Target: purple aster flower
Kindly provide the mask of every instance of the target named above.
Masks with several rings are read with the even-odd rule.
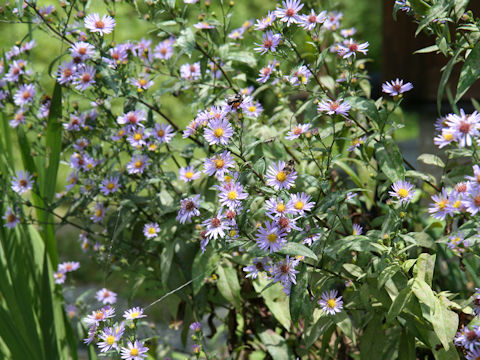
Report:
[[[304,5],[298,0],[285,0],[282,2],[283,8],[278,8],[275,10],[275,14],[280,21],[287,23],[287,28],[292,23],[298,23],[300,19],[298,12],[302,9]]]
[[[38,111],[37,116],[40,119],[44,119],[48,117],[49,115],[50,107],[51,103],[50,99],[44,99],[41,104]],[[0,102],[1,100],[1,94],[2,92],[0,90]],[[1,108],[1,104],[0,106]]]
[[[92,58],[95,52],[95,47],[92,45],[86,42],[79,41],[79,42],[74,43],[69,49],[70,52],[73,59],[73,62],[77,64],[82,62],[88,59]]]
[[[357,236],[358,236],[362,235],[363,231],[363,227],[357,224],[353,224],[353,226],[352,235]]]
[[[328,292],[327,291],[322,294],[321,298],[318,302],[318,303],[322,308],[323,311],[330,315],[335,315],[335,313],[338,313],[342,311],[343,305],[342,296],[337,297],[338,293],[336,290],[330,290],[332,291]]]
[[[75,305],[71,304],[69,304],[65,306],[65,311],[70,320],[78,316],[78,309]]]
[[[116,303],[117,294],[114,292],[105,288],[101,289],[102,290],[97,291],[96,296],[97,301],[101,302],[104,304],[112,304]]]
[[[453,251],[455,251],[461,253],[465,252],[466,248],[470,247],[470,241],[464,239],[464,237],[462,233],[459,233],[449,236],[449,239],[447,243],[448,248],[449,248]]]
[[[271,11],[269,11],[265,17],[256,21],[255,28],[257,30],[264,30],[272,25],[276,18],[275,12]]]
[[[200,195],[196,195],[191,197],[181,200],[180,209],[176,218],[181,224],[190,223],[193,216],[200,216],[199,206],[200,208],[199,198],[200,200]]]
[[[455,345],[460,346],[468,350],[473,351],[476,347],[480,346],[480,330],[478,326],[473,325],[470,329],[467,327],[462,327],[455,337],[454,340]]]
[[[442,129],[441,134],[437,135],[434,139],[434,144],[438,146],[440,149],[450,144],[451,143],[456,141],[455,136],[454,138],[455,130],[448,128],[444,129]]]
[[[311,200],[311,196],[306,193],[302,192],[303,193],[299,193],[291,195],[291,198],[289,202],[290,206],[300,215],[304,215],[306,211],[310,211],[315,205],[315,201],[309,201]]]
[[[93,66],[89,66],[82,64],[76,68],[76,72],[74,80],[73,79],[73,84],[77,90],[82,91],[84,91],[93,84],[95,83],[95,74],[96,74],[95,70]]]
[[[473,297],[472,301],[474,306],[473,311],[475,316],[478,316],[480,313],[480,288],[476,288],[475,291],[475,292],[472,297]]]
[[[102,221],[105,215],[106,210],[105,212],[104,204],[102,203],[96,203],[95,208],[94,206],[94,211],[91,217],[89,218],[95,223],[97,223]]]
[[[200,322],[193,322],[189,327],[192,331],[196,332],[200,332],[201,330],[201,326]]]
[[[159,224],[151,222],[153,223],[144,224],[143,233],[144,234],[146,238],[150,239],[151,238],[155,238],[160,230]]]
[[[79,179],[78,172],[74,171],[68,175],[67,180],[66,191],[68,191],[74,187],[77,183]]]
[[[100,15],[97,13],[93,13],[95,14],[90,14],[85,17],[84,24],[85,28],[95,33],[98,32],[100,36],[111,33],[115,27],[116,23],[114,19],[108,15],[103,15],[100,19]]]
[[[399,180],[392,184],[392,190],[394,191],[389,191],[389,195],[399,200],[400,203],[407,203],[411,201],[413,197],[415,190],[414,192],[414,187],[410,182],[406,181]]]
[[[139,125],[139,126],[143,126],[142,122],[146,120],[146,113],[142,110],[133,110],[135,111],[130,111],[121,115],[117,117],[117,123],[121,125],[125,125],[124,124],[132,126]]]
[[[455,139],[459,144],[460,147],[471,146],[472,144],[472,139],[479,136],[480,120],[480,115],[476,111],[472,114],[466,115],[463,109],[460,109],[460,115],[452,114],[447,115],[447,124],[453,131],[454,129],[453,135]]]
[[[210,121],[205,129],[205,138],[209,143],[210,145],[214,145],[218,144],[227,145],[229,140],[233,135],[233,129],[231,125],[227,119],[214,119]]]
[[[150,47],[152,42],[152,40],[148,40],[143,38],[133,47],[133,53],[139,58],[143,60],[146,65],[148,65],[152,63],[153,57]]]
[[[60,65],[58,69],[57,77],[57,81],[61,84],[71,84],[75,78],[76,72],[76,67],[77,65],[72,61],[68,61],[70,62],[65,62]]]
[[[245,31],[245,28],[241,27],[233,30],[228,34],[228,38],[235,40],[242,39],[243,39],[243,35]]]
[[[227,185],[223,187],[219,195],[219,201],[222,206],[225,206],[232,210],[234,210],[241,207],[241,200],[248,198],[248,193],[243,192],[243,186],[239,183],[232,181],[227,184]]]
[[[300,135],[305,133],[309,130],[310,126],[310,124],[308,123],[306,124],[300,124],[296,126],[295,126],[288,132],[286,137],[285,138],[285,139],[290,140],[294,140],[300,137]]]
[[[191,81],[196,80],[200,78],[201,74],[200,62],[198,62],[191,64],[187,63],[182,65],[180,68],[180,76],[185,79]]]
[[[352,145],[347,149],[347,151],[352,152],[354,149],[358,148],[365,143],[366,139],[367,139],[366,136],[361,136],[363,137],[353,139],[352,141]]]
[[[24,172],[20,170],[16,174],[16,176],[12,179],[11,184],[12,190],[21,195],[22,194],[31,190],[33,185],[33,178],[31,174],[27,171]]]
[[[286,169],[286,163],[283,161],[281,161],[276,164],[275,163],[268,168],[266,177],[267,179],[267,184],[273,187],[277,190],[288,189],[295,185],[295,179],[297,178],[297,174],[296,170],[290,171]]]
[[[70,261],[68,262],[64,262],[58,265],[58,271],[66,273],[78,270],[80,267],[80,263],[78,262],[74,262]]]
[[[144,315],[144,309],[143,309],[139,307],[135,307],[125,311],[123,317],[127,320],[135,320],[137,319],[146,317],[146,315]]]
[[[114,317],[115,313],[115,309],[110,306],[105,306],[104,308],[94,311],[89,315],[84,318],[84,322],[88,325],[92,326],[98,326],[100,323],[105,321],[110,318]]]
[[[466,356],[466,360],[479,360],[480,358],[480,348],[475,348],[474,350],[467,352]],[[410,8],[408,7],[407,7],[408,9]]]
[[[214,25],[212,25],[204,21],[194,24],[193,26],[198,29],[213,29],[214,27]]]
[[[20,109],[15,113],[14,118],[9,121],[9,125],[13,128],[17,128],[20,124],[25,124],[25,111],[27,110],[21,109]]]
[[[108,195],[114,193],[119,190],[120,187],[118,183],[119,183],[119,178],[117,175],[116,177],[112,176],[109,178],[105,178],[102,182],[99,188],[101,192],[105,195]]]
[[[399,10],[403,11],[408,12],[411,10],[410,6],[407,5],[407,0],[396,0],[395,3],[395,5],[399,7]]]
[[[14,96],[14,103],[18,106],[22,107],[26,105],[28,105],[32,103],[36,92],[35,90],[35,86],[32,84],[26,84],[24,85],[20,85],[19,89],[17,91]]]
[[[329,13],[323,25],[324,28],[334,31],[340,27],[340,21],[343,17],[343,14],[340,12],[333,12]]]
[[[139,148],[143,147],[146,143],[146,139],[148,139],[149,135],[148,133],[145,133],[142,127],[138,127],[134,128],[132,127],[127,138],[127,140],[131,146]]]
[[[449,205],[448,194],[447,190],[443,189],[441,193],[437,195],[432,195],[432,199],[434,203],[428,210],[431,215],[435,218],[440,220],[444,220],[447,215],[453,215],[452,211]]]
[[[255,43],[258,47],[253,49],[256,51],[262,53],[260,54],[264,54],[268,51],[274,52],[276,51],[276,47],[278,46],[280,42],[281,36],[280,34],[275,34],[270,30],[267,31],[267,32],[263,34],[263,40],[261,44]]]
[[[361,43],[357,43],[351,38],[348,40],[344,41],[344,43],[339,45],[339,47],[338,54],[344,58],[345,59],[351,56],[356,57],[357,52],[363,53],[364,55],[367,53],[368,49],[369,43],[367,42],[360,44]]]
[[[266,209],[266,213],[271,219],[281,217],[287,214],[291,214],[295,213],[295,211],[290,201],[286,203],[280,198],[274,199],[276,198],[267,199],[265,205]]]
[[[480,166],[478,165],[474,165],[473,168],[474,175],[472,176],[467,176],[466,179],[470,181],[469,182],[468,184],[471,186],[479,187],[480,185]],[[466,187],[464,192],[468,190],[467,189]]]
[[[310,13],[311,14],[301,15],[299,17],[299,25],[305,29],[305,30],[312,31],[315,27],[317,24],[321,24],[326,20],[327,16],[326,17],[327,12],[323,11],[317,15],[313,9],[312,9]]]
[[[91,325],[89,328],[88,332],[88,336],[83,341],[86,345],[90,345],[94,340],[97,332],[97,325]]]
[[[20,223],[20,219],[18,218],[14,212],[11,207],[8,207],[5,213],[2,217],[5,223],[4,222],[4,227],[10,228],[11,229],[15,227],[16,227],[17,224]]]
[[[264,258],[254,258],[252,263],[253,264],[242,268],[244,269],[242,270],[247,273],[245,276],[246,278],[250,277],[255,280],[258,276],[259,271],[260,272],[267,271],[271,268],[268,264],[270,262],[270,258],[266,257],[262,257]]]
[[[348,116],[348,113],[351,108],[350,104],[346,101],[342,101],[344,99],[340,98],[334,101],[332,100],[324,100],[320,103],[319,104],[317,108],[318,112],[324,112],[329,115],[337,114],[341,115],[345,117]]]
[[[189,166],[185,167],[181,167],[179,170],[179,178],[185,182],[187,182],[195,180],[199,178],[200,176],[200,172],[196,172],[193,166]]]
[[[465,206],[466,209],[472,216],[477,214],[480,210],[480,187],[474,187],[471,188],[466,197],[462,202],[463,206]]]
[[[294,268],[299,264],[299,260],[295,259],[296,258],[291,259],[289,255],[287,255],[285,260],[274,264],[272,270],[272,277],[274,282],[281,282],[283,285],[296,284],[296,274],[299,272]]]
[[[77,131],[77,132],[81,130],[85,127],[85,118],[76,114],[72,114],[71,113],[70,118],[68,123],[64,123],[63,126],[67,131]]]
[[[195,355],[196,354],[200,354],[201,350],[201,346],[195,343],[194,345],[193,343],[192,350]]]
[[[266,251],[267,250],[271,253],[279,250],[285,246],[286,242],[286,233],[281,229],[273,222],[265,221],[265,227],[260,227],[257,232],[256,241],[259,248]]]
[[[245,115],[251,117],[256,118],[260,115],[263,110],[263,106],[257,101],[254,102],[251,96],[247,96],[244,100],[240,106],[245,112]]]
[[[102,330],[98,336],[100,340],[97,344],[101,352],[106,352],[112,349],[118,349],[118,343],[121,339],[125,330],[123,322],[118,326],[107,327]]]
[[[20,78],[20,76],[24,75],[28,75],[32,72],[25,70],[28,63],[24,60],[20,59],[16,60],[13,60],[11,65],[10,65],[8,73],[4,76],[4,79],[9,82],[18,82]]]
[[[392,96],[397,96],[412,89],[413,89],[413,85],[409,82],[403,84],[403,80],[399,80],[398,78],[394,81],[388,82],[388,81],[382,85],[382,90],[383,92]]]
[[[309,246],[310,246],[315,242],[320,239],[321,235],[322,234],[316,233],[312,233],[314,234],[307,235],[302,242],[302,244]]]
[[[204,172],[210,176],[214,175],[218,180],[222,181],[226,172],[231,168],[235,167],[235,163],[229,151],[224,151],[224,152],[217,154],[211,158],[207,158],[204,163]]]
[[[136,340],[134,342],[128,341],[127,346],[128,347],[122,347],[121,350],[121,359],[128,360],[142,360],[142,359],[147,357],[148,347],[145,347],[143,342]]]
[[[306,85],[308,82],[312,74],[311,73],[305,65],[301,65],[291,76],[286,76],[287,82],[288,80],[290,84],[294,86],[298,86],[301,84]]]
[[[175,40],[172,36],[171,38],[165,40],[159,43],[154,49],[154,57],[158,59],[166,60],[170,59],[173,55],[173,46],[175,42]]]
[[[146,90],[155,84],[154,83],[154,82],[146,77],[140,77],[138,78],[131,78],[130,81],[131,84],[137,87],[138,92],[143,92],[141,91]]]
[[[221,209],[216,216],[212,218],[206,220],[201,224],[206,227],[205,237],[209,239],[215,239],[215,241],[218,237],[222,238],[225,237],[225,232],[230,229],[230,225],[228,219],[223,215]]]
[[[264,67],[260,70],[259,76],[256,80],[260,83],[266,83],[270,77],[273,71],[275,71],[277,65],[279,64],[277,60],[272,60],[274,61],[269,61],[268,65]]]
[[[53,273],[54,280],[56,284],[62,284],[64,283],[66,279],[66,275],[65,272],[61,271],[58,271]]]
[[[127,165],[127,172],[130,174],[142,174],[146,167],[146,166],[150,164],[150,162],[147,156],[143,155],[138,155],[133,156],[131,160]]]
[[[355,35],[357,31],[353,26],[352,28],[346,29],[341,30],[340,33],[344,38],[351,37]]]

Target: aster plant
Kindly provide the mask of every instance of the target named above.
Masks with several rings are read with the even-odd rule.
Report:
[[[44,334],[68,334],[70,341],[54,340],[55,359],[76,351],[74,335],[94,352],[118,359],[139,359],[177,356],[214,359],[229,356],[292,359],[360,358],[401,359],[431,358],[444,359],[475,358],[480,350],[480,331],[475,323],[479,310],[477,263],[480,202],[479,113],[455,107],[478,73],[478,30],[472,14],[463,12],[468,1],[395,1],[395,9],[414,14],[420,29],[440,38],[452,23],[461,35],[445,45],[439,41],[435,49],[457,61],[466,54],[452,113],[439,115],[434,142],[440,153],[420,155],[417,160],[442,169],[440,178],[418,170],[401,153],[394,134],[404,126],[401,103],[416,87],[406,79],[388,80],[377,90],[385,95],[374,100],[366,68],[369,44],[342,23],[343,14],[314,1],[284,0],[257,19],[238,19],[234,2],[158,0],[143,3],[105,1],[106,13],[96,13],[86,1],[41,7],[30,0],[1,14],[6,20],[37,24],[22,41],[5,51],[0,63],[1,157],[1,269],[8,274],[0,283],[0,294],[12,292],[13,269],[27,277],[32,307],[35,293],[52,295],[51,311],[39,310],[42,325],[53,312],[58,320],[53,325],[37,326],[35,313],[23,311]],[[59,263],[54,231],[66,224],[78,230],[78,250],[88,253],[106,277],[103,286],[71,300],[68,289],[80,264],[72,260]],[[49,74],[35,71],[29,55],[36,52],[35,33],[39,28],[65,49],[51,64]],[[117,5],[126,7],[152,29],[144,38],[120,41],[115,30],[124,25],[114,16]],[[171,328],[182,328],[182,355],[146,320],[155,306],[172,318]],[[33,358],[31,348],[15,347],[9,326],[0,326],[1,341],[18,358]],[[136,291],[146,288],[156,301],[123,309],[116,301],[124,296],[137,305]],[[40,280],[12,267],[7,254],[25,266],[43,268]],[[33,261],[22,260],[23,252],[10,251],[15,238],[27,238],[25,251]],[[21,310],[14,295],[0,298],[1,309]],[[17,140],[23,165],[13,163],[11,137]],[[114,272],[122,274],[123,289],[107,282]],[[3,311],[0,320],[16,322]],[[68,173],[63,181],[58,174],[59,167]],[[215,338],[226,339],[220,346]]]

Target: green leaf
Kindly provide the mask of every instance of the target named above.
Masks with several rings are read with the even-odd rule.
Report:
[[[196,42],[195,41],[195,36],[191,27],[186,28],[180,32],[180,36],[178,38],[176,42],[176,45],[179,49],[190,57],[195,49]]]
[[[200,249],[196,255],[192,265],[192,281],[193,293],[195,297],[198,293],[205,283],[205,278],[211,275],[210,268],[213,272],[212,264],[215,264],[219,257],[212,253],[211,247],[207,247],[207,250],[203,254]]]
[[[298,283],[292,285],[290,295],[290,315],[293,322],[297,323],[300,317],[308,318],[313,310],[311,306],[309,306],[311,302],[310,297],[307,291],[308,279],[309,278],[306,264],[302,263],[301,269],[300,270],[296,277],[296,282]]]
[[[262,343],[267,349],[268,353],[270,354],[273,359],[288,360],[294,358],[293,353],[292,355],[291,350],[286,341],[283,337],[272,330],[268,329],[258,334]]]
[[[219,264],[217,268],[217,272],[219,277],[217,283],[217,287],[222,296],[229,301],[232,305],[238,309],[241,309],[242,302],[240,292],[240,286],[236,271],[229,262],[225,264]]]
[[[366,115],[378,125],[380,126],[380,117],[376,106],[374,101],[359,97],[347,97],[345,100],[351,105],[353,109],[358,111]]]
[[[456,64],[458,56],[460,55],[463,50],[464,49],[460,46],[459,46],[452,57],[447,64],[444,70],[438,87],[437,96],[437,110],[440,115],[441,111],[441,105],[443,97],[444,92],[452,71],[454,65]]]
[[[377,315],[369,322],[360,340],[360,360],[384,360],[382,357],[382,351],[380,351],[384,349],[386,339],[384,334],[382,321],[381,317]]]
[[[480,78],[480,42],[477,42],[474,47],[470,52],[467,57],[463,65],[460,75],[457,87],[457,91],[455,99],[455,102],[458,102],[461,98],[473,84],[477,80]]]
[[[226,60],[241,62],[246,64],[251,67],[255,67],[257,65],[257,61],[256,57],[253,56],[252,53],[245,51],[242,51],[238,52],[231,52],[227,54]]]
[[[427,12],[420,22],[418,27],[415,33],[415,37],[426,27],[430,24],[433,20],[446,17],[448,15],[448,11],[451,6],[449,2],[440,1],[434,4]]]
[[[393,140],[389,139],[384,141],[375,143],[375,156],[379,164],[380,168],[390,181],[393,182],[404,179],[405,175],[405,169],[403,166],[403,159],[401,154],[396,143]]]
[[[291,325],[290,311],[289,308],[289,299],[283,291],[281,286],[278,282],[270,285],[266,279],[262,277],[258,277],[253,283],[254,288],[257,293],[261,294],[264,300],[266,305],[273,315],[283,327],[287,330],[289,330]]]
[[[407,286],[399,292],[397,296],[394,300],[389,309],[386,318],[386,323],[389,324],[399,315],[400,315],[403,310],[406,306],[411,297],[412,293],[412,289],[411,286]]]
[[[417,50],[414,52],[412,53],[415,54],[428,53],[433,52],[439,50],[439,47],[436,45],[433,45]]]
[[[400,339],[398,353],[398,360],[416,360],[416,355],[415,338],[416,337],[411,334],[405,329],[403,329],[402,332]]]
[[[378,281],[377,288],[379,289],[383,287],[387,281],[393,277],[397,272],[401,270],[400,266],[396,264],[394,264],[387,267],[381,271],[378,277]]]
[[[431,309],[435,309],[435,304],[437,300],[433,291],[428,284],[424,281],[419,279],[415,279],[413,282],[412,287],[413,292],[417,298],[420,302],[426,305]]]
[[[314,252],[313,251],[304,245],[297,243],[289,242],[277,253],[280,253],[286,255],[296,256],[299,255],[311,258],[312,259],[317,261],[318,259]]]
[[[445,350],[449,350],[449,349],[453,344],[453,339],[457,333],[459,319],[456,313],[448,309],[448,305],[443,297],[436,300],[433,312],[433,316],[431,317],[431,321],[434,330],[442,344]]]
[[[416,159],[419,161],[423,162],[424,164],[441,167],[445,167],[445,165],[443,161],[437,156],[432,154],[422,154]]]
[[[435,266],[436,255],[431,255],[426,253],[422,253],[418,258],[413,270],[413,273],[416,278],[424,281],[430,285],[432,284],[433,274]]]
[[[310,331],[307,335],[305,339],[306,347],[308,348],[312,346],[322,334],[324,334],[327,330],[335,325],[334,320],[333,322],[333,317],[326,315],[322,315],[316,322],[313,326]]]

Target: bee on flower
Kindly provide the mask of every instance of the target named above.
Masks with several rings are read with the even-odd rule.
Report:
[[[268,169],[266,179],[267,177],[267,184],[273,187],[277,190],[288,189],[295,185],[295,180],[297,177],[297,173],[295,170],[291,171],[285,166],[287,165],[284,161],[280,161],[280,162],[272,164]]]

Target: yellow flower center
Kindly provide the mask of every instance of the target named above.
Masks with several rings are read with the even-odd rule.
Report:
[[[191,171],[189,171],[185,173],[185,177],[188,179],[191,179],[194,175],[195,174]]]
[[[294,209],[301,210],[304,208],[304,203],[301,201],[297,201],[294,206],[296,208]]]
[[[286,180],[287,176],[285,172],[281,171],[277,173],[276,178],[278,181],[282,182]]]
[[[438,202],[437,203],[438,206],[440,210],[443,210],[448,204],[448,200],[444,199]]]
[[[101,209],[97,209],[95,213],[97,217],[101,217],[103,213],[103,210]]]
[[[230,230],[230,234],[229,232],[230,236],[230,237],[234,237],[236,234],[236,230]]]
[[[225,131],[221,128],[218,128],[214,130],[214,135],[218,138],[222,136],[223,136],[224,132]]]
[[[234,179],[230,176],[228,175],[227,175],[224,177],[224,182],[227,183],[232,182],[230,181]]]
[[[56,274],[57,279],[58,278],[59,279],[63,277],[63,273],[59,272]]]
[[[143,164],[142,161],[139,161],[135,162],[134,166],[136,167],[134,168],[141,168]]]
[[[225,163],[224,164],[224,160],[220,159],[216,159],[214,163],[215,163],[215,167],[218,169],[219,169],[223,168]]]
[[[273,233],[271,235],[270,233],[267,237],[268,241],[272,243],[276,242],[277,238],[277,235]]]
[[[131,318],[136,318],[141,314],[138,312],[135,312],[131,313]]]
[[[106,339],[106,343],[109,345],[113,345],[115,341],[115,337],[113,336],[108,336]]]
[[[326,303],[326,304],[329,308],[333,308],[336,306],[336,302],[335,299],[329,299]]]
[[[140,351],[136,348],[132,348],[130,351],[130,355],[133,356],[138,356],[139,352]]]
[[[449,133],[444,133],[443,136],[445,140],[449,141],[453,139],[453,134]]]
[[[115,184],[111,182],[107,184],[107,189],[111,190],[114,189],[115,185]]]
[[[455,240],[454,238],[452,242],[455,244],[458,244],[461,240],[461,238],[460,237],[456,237]]]
[[[147,80],[143,79],[141,79],[138,81],[141,86],[145,86],[147,84]]]
[[[461,206],[461,202],[462,201],[458,200],[453,204],[453,207],[458,208]]]
[[[233,191],[229,191],[228,194],[228,199],[233,200],[237,199],[238,195],[236,191],[232,190]]]
[[[402,198],[406,198],[409,194],[408,190],[404,188],[402,188],[397,191],[398,196],[400,196]]]
[[[256,106],[252,105],[253,106],[249,106],[248,109],[249,112],[255,112],[256,110]]]
[[[164,130],[158,130],[157,134],[159,137],[163,137],[165,134]]]
[[[142,139],[142,134],[139,133],[135,133],[134,136],[134,140],[138,141]]]
[[[148,233],[151,234],[155,234],[156,231],[155,228],[151,227],[148,229]]]
[[[278,212],[284,212],[286,210],[286,206],[282,203],[278,203],[276,208]]]
[[[354,229],[352,233],[353,235],[357,235],[357,233],[358,235],[357,230]]]

